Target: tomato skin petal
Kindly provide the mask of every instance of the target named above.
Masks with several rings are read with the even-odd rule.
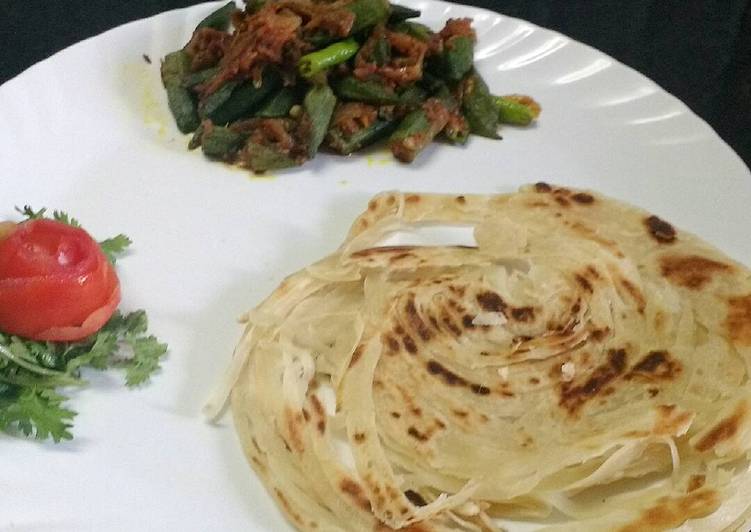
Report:
[[[36,334],[34,339],[41,341],[72,342],[82,340],[98,331],[104,326],[114,313],[120,303],[121,297],[120,289],[118,284],[106,304],[96,310],[85,319],[80,326],[54,327],[47,329]]]
[[[18,224],[17,229],[0,241],[0,331],[36,340],[69,341],[85,338],[100,329],[115,311],[120,298],[119,282],[114,269],[95,241],[83,230],[51,220],[32,220]]]

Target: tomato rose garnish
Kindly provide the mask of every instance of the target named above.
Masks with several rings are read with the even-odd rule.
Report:
[[[119,281],[114,269],[94,239],[85,230],[52,220],[36,219],[20,223],[14,228],[4,227],[0,234],[0,332],[42,341],[75,341],[83,339],[101,329],[115,311],[120,301]]]

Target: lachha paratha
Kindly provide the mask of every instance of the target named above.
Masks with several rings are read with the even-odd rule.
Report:
[[[512,194],[463,196],[387,193],[374,197],[336,253],[286,279],[268,299],[244,317],[248,326],[235,354],[229,380],[235,425],[250,463],[295,527],[301,530],[349,531],[402,529],[414,532],[500,530],[496,517],[542,520],[541,530],[702,531],[737,529],[751,502],[748,456],[751,445],[751,276],[748,270],[697,238],[646,212],[593,193],[538,184]],[[422,224],[473,224],[477,246],[377,246],[387,235]]]

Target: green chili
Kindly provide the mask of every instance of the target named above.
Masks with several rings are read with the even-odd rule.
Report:
[[[322,49],[305,55],[301,57],[298,63],[298,69],[301,75],[306,78],[311,78],[320,72],[338,64],[345,62],[356,54],[359,48],[359,44],[353,39],[348,39],[330,45]]]

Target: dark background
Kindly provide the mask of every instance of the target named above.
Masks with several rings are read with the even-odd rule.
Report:
[[[599,49],[643,73],[682,100],[707,122],[751,165],[751,0],[465,0],[461,3],[485,7],[559,31]],[[162,11],[201,3],[194,0],[0,0],[0,84],[18,74],[34,63],[71,44],[128,21],[152,15]]]

